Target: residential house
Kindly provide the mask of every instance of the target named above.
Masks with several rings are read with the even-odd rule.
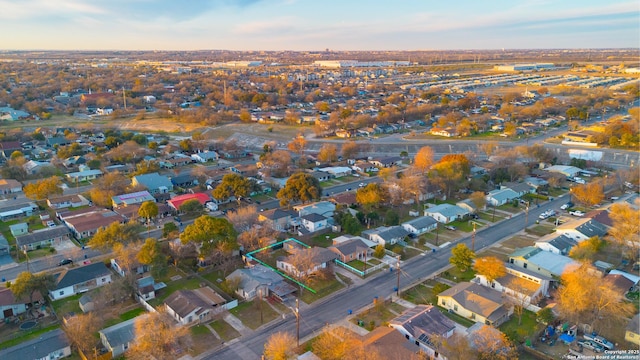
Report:
[[[403,242],[410,233],[401,226],[397,226],[385,227],[384,226],[373,229],[366,230],[362,232],[363,237],[367,238],[372,241],[378,244],[386,245],[387,244],[393,245],[399,242]]]
[[[195,322],[202,323],[208,322],[222,307],[218,307],[227,301],[209,287],[203,287],[195,290],[180,290],[176,291],[172,294],[164,301],[167,311],[176,321],[182,325],[188,325]]]
[[[105,228],[115,222],[123,223],[124,219],[120,214],[110,210],[94,207],[90,207],[77,210],[73,210],[59,211],[56,213],[58,218],[69,228],[76,239],[86,238],[92,236],[100,229]]]
[[[542,189],[546,189],[549,185],[548,181],[537,177],[526,177],[524,180],[525,183],[531,187],[535,189],[535,191],[538,191]]]
[[[322,168],[318,168],[317,170],[323,172],[329,173],[332,177],[336,178],[340,178],[346,176],[351,175],[353,172],[352,168],[348,167],[326,167]]]
[[[461,282],[437,295],[439,305],[461,316],[472,320],[478,322],[497,327],[509,319],[513,310],[505,300],[501,292],[470,282]]]
[[[535,193],[535,188],[529,185],[528,183],[524,182],[519,183],[513,182],[506,182],[506,183],[501,184],[500,189],[509,189],[518,194],[518,197],[521,197],[527,194],[531,194]]]
[[[389,322],[389,326],[397,330],[407,339],[416,343],[429,358],[440,360],[446,360],[446,356],[439,354],[436,343],[440,339],[446,339],[452,336],[456,327],[455,323],[444,315],[434,305],[418,305],[413,308],[406,310],[400,315]]]
[[[34,211],[38,209],[38,206],[31,202],[26,204],[16,204],[7,206],[3,206],[0,210],[0,221],[6,221],[20,218],[24,217],[28,217],[32,215]]]
[[[300,225],[300,219],[298,215],[295,211],[289,210],[282,210],[278,208],[258,213],[258,221],[263,222],[267,226],[274,230],[283,232],[293,227],[296,227]]]
[[[633,281],[620,274],[610,274],[610,273],[601,278],[604,285],[618,293],[622,298],[629,292],[633,290],[634,286],[635,285]]]
[[[33,233],[16,236],[16,244],[20,249],[33,250],[43,247],[59,245],[64,241],[70,239],[70,230],[65,226],[57,226],[55,227],[47,228],[32,232]]]
[[[456,129],[449,127],[447,128],[432,128],[430,132],[433,135],[441,136],[446,137],[455,137],[459,135],[459,134]]]
[[[155,198],[146,190],[127,194],[117,195],[112,197],[112,204],[113,208],[125,207],[136,204],[141,204],[148,201],[152,201],[155,202]]]
[[[204,151],[206,152],[202,152],[196,153],[191,155],[191,158],[196,161],[201,163],[212,162],[217,161],[219,158],[219,154],[214,151]]]
[[[348,240],[340,242],[335,243],[327,249],[338,255],[338,260],[339,260],[345,263],[355,260],[365,261],[370,254],[371,250],[369,246],[359,238],[353,238]]]
[[[237,279],[239,285],[235,293],[243,299],[249,301],[253,299],[257,296],[267,297],[272,295],[280,299],[284,299],[288,295],[296,291],[294,286],[286,282],[282,276],[275,271],[262,265],[256,265],[250,268],[238,269],[227,276],[227,279]]]
[[[476,213],[478,209],[478,208],[471,199],[466,199],[464,200],[458,201],[455,205],[469,212],[470,213]]]
[[[39,161],[29,160],[22,166],[25,171],[28,175],[35,175],[40,173],[43,169],[47,167],[51,167],[51,164],[48,162],[43,162]]]
[[[556,233],[552,233],[539,238],[541,239],[536,240],[534,246],[543,250],[546,251],[561,255],[568,255],[570,251],[573,246],[577,245],[576,241],[564,235],[560,235]]]
[[[301,223],[303,227],[307,232],[312,233],[318,231],[323,230],[327,228],[329,219],[325,216],[314,213],[311,213],[301,216]]]
[[[84,156],[78,155],[77,156],[73,156],[63,160],[63,166],[64,166],[68,169],[73,168],[80,165],[86,164],[86,160]]]
[[[0,258],[2,258],[4,256],[9,256],[11,247],[9,244],[7,239],[0,233]]]
[[[111,258],[110,261],[112,269],[118,274],[122,277],[125,277],[128,271],[132,271],[136,277],[140,278],[151,270],[150,266],[145,264],[141,264],[137,261],[133,261],[129,266],[129,269],[127,269],[122,261],[120,261],[116,258]]]
[[[111,272],[102,261],[79,267],[70,269],[60,274],[57,279],[54,288],[49,291],[50,297],[55,300],[86,292],[87,291],[111,283]]]
[[[17,224],[13,224],[9,225],[9,228],[10,232],[14,237],[26,234],[28,233],[28,224],[26,223],[15,223]]]
[[[424,216],[429,216],[433,218],[437,221],[441,223],[447,224],[454,221],[463,219],[463,218],[471,213],[467,210],[457,206],[445,203],[445,204],[436,205],[424,210]]]
[[[46,145],[51,148],[70,145],[73,141],[68,139],[64,136],[51,136],[53,137],[48,137],[46,140]]]
[[[12,107],[0,107],[0,120],[15,121],[23,119],[27,119],[31,117],[31,116],[32,115],[27,112],[20,110],[13,109]],[[36,119],[38,119],[37,117],[36,115]]]
[[[246,177],[254,177],[259,174],[258,173],[258,168],[256,164],[238,164],[240,165],[235,165],[229,168],[230,172],[236,173],[242,175]]]
[[[147,276],[136,280],[136,294],[140,297],[146,301],[156,298],[156,293],[158,290],[166,288],[166,283],[162,282],[157,283],[153,277],[154,276]]]
[[[362,173],[371,173],[378,172],[379,168],[375,165],[369,162],[359,160],[351,167],[353,170]]]
[[[277,268],[295,277],[300,277],[307,276],[315,272],[326,269],[332,272],[332,263],[339,256],[326,248],[316,247],[304,248],[297,251],[303,254],[294,254],[284,257],[279,257],[276,262]],[[301,256],[308,260],[303,264],[296,264],[295,258]]]
[[[328,181],[331,178],[331,174],[327,173],[329,172],[319,171],[313,171],[309,173],[309,175],[315,178],[320,182]]]
[[[7,360],[25,360],[29,359],[46,360],[52,360],[59,359],[71,356],[71,344],[63,330],[59,328],[41,334],[32,339],[4,349],[0,350],[0,359]]]
[[[315,203],[299,205],[293,206],[293,208],[298,214],[301,218],[305,215],[313,213],[327,217],[333,217],[336,208],[335,204],[328,201],[315,202]]]
[[[553,279],[522,268],[517,267],[511,264],[505,264],[506,275],[497,278],[490,282],[484,275],[476,274],[476,277],[471,281],[473,282],[496,290],[514,298],[520,303],[528,305],[543,297],[548,295],[548,290]]]
[[[398,166],[402,164],[402,158],[397,156],[392,156],[390,157],[382,157],[370,160],[371,161],[369,162],[378,167],[381,167],[386,168],[394,166]]]
[[[24,296],[22,299],[16,298],[11,289],[9,288],[0,288],[0,320],[7,319],[25,313],[32,305],[28,296]],[[40,303],[44,300],[40,292],[36,291],[33,295],[33,303]]]
[[[545,169],[546,171],[554,173],[559,173],[566,176],[567,177],[574,177],[578,176],[581,172],[582,170],[579,168],[572,166],[558,165],[554,165]]]
[[[626,327],[625,336],[625,340],[640,347],[640,314],[636,314],[630,321]]]
[[[393,328],[384,326],[379,326],[362,338],[362,344],[366,349],[370,349],[380,355],[382,359],[391,360],[421,360],[425,359],[425,355],[421,350],[420,346],[407,340],[400,332]]]
[[[6,141],[4,142],[0,142],[0,156],[6,159],[10,159],[11,156],[13,152],[18,151],[23,151],[22,146],[20,142],[18,141]]]
[[[406,231],[412,234],[417,236],[436,229],[437,225],[437,221],[433,218],[429,216],[422,216],[403,223],[401,225]]]
[[[521,195],[508,188],[506,189],[501,189],[493,190],[488,193],[485,198],[488,204],[492,206],[500,206],[508,203],[516,199],[520,198]]]
[[[606,226],[593,219],[584,217],[584,218],[576,219],[557,226],[556,231],[557,234],[561,234],[578,242],[581,242],[595,236],[603,237],[608,231]]]
[[[0,194],[13,194],[22,192],[22,185],[19,181],[12,179],[0,179]]]
[[[610,275],[621,275],[630,280],[633,284],[633,290],[631,291],[636,291],[640,290],[640,276],[633,274],[628,273],[620,270],[614,269],[609,272]]]
[[[590,218],[599,223],[603,225],[608,229],[609,229],[613,226],[613,222],[609,215],[609,213],[608,209],[598,209],[587,212],[584,217],[586,218]]]
[[[96,300],[95,302],[94,296],[96,295],[92,295],[88,293],[87,293],[83,295],[82,295],[78,301],[78,304],[83,313],[87,313],[95,310]]]
[[[578,267],[579,263],[568,257],[543,250],[539,248],[531,246],[517,249],[509,255],[509,263],[519,267],[527,269],[535,273],[549,277],[559,277],[566,271],[572,268]]]
[[[194,186],[198,184],[198,182],[197,178],[193,175],[189,173],[184,173],[177,175],[170,178],[172,184],[176,187],[186,188]]]
[[[175,212],[179,212],[181,207],[185,202],[195,200],[203,206],[208,202],[212,201],[211,197],[205,193],[197,192],[199,193],[190,193],[176,196],[171,199],[167,201],[167,203],[171,209]]]
[[[87,170],[75,172],[74,172],[66,174],[66,177],[75,183],[97,179],[99,177],[103,175],[102,171],[98,169],[92,170]]]
[[[89,205],[89,201],[83,196],[79,194],[72,194],[74,195],[69,195],[52,198],[47,199],[47,204],[51,209],[56,210],[65,208],[69,208],[85,206]]]
[[[161,175],[157,173],[148,173],[150,174],[137,175],[132,178],[132,186],[143,186],[148,190],[150,194],[154,195],[159,193],[164,194],[173,191],[173,185],[169,178],[165,176]]]
[[[104,347],[111,352],[112,358],[118,358],[127,351],[135,340],[135,322],[149,315],[147,314],[143,314],[141,315],[101,330],[98,332],[100,337],[101,342]]]
[[[333,203],[337,205],[343,205],[348,208],[349,207],[353,205],[357,204],[355,192],[344,192],[332,196],[329,200]]]

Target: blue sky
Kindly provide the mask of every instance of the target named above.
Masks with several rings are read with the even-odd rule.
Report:
[[[640,1],[607,0],[452,0],[448,1],[414,0],[381,1],[377,0],[0,0],[0,49],[91,50],[193,50],[217,49],[240,50],[409,50],[484,49],[517,48],[638,48],[640,44]]]

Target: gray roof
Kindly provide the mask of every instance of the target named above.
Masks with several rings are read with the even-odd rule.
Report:
[[[607,227],[602,224],[592,219],[576,227],[576,230],[588,237],[600,236],[604,236],[607,232]]]
[[[391,321],[389,325],[396,325],[401,326],[416,339],[421,338],[428,343],[429,339],[435,336],[443,336],[455,328],[455,323],[444,315],[435,307],[431,305],[419,305],[407,310]]]
[[[168,177],[160,175],[157,173],[151,173],[147,174],[139,175],[134,177],[138,183],[144,185],[146,188],[151,190],[158,189],[163,186],[168,188],[172,188],[173,186],[172,182]]]
[[[322,221],[327,219],[325,216],[314,213],[310,213],[305,215],[304,216],[303,214],[302,219],[316,223],[314,222],[317,222]]]
[[[451,217],[461,216],[465,215],[469,213],[468,211],[457,206],[445,203],[445,204],[436,205],[436,206],[426,209],[426,213],[439,213],[448,218]]]
[[[360,250],[367,250],[368,246],[360,239],[354,238],[329,247],[329,249],[333,248],[337,250],[340,254],[347,255],[352,254]]]
[[[535,242],[538,243],[545,242],[549,244],[557,249],[561,251],[567,251],[577,244],[576,241],[564,235],[557,235],[553,237],[545,239],[543,238]]]
[[[137,319],[144,316],[148,316],[148,314],[144,314],[139,316],[101,330],[99,332],[107,341],[111,348],[115,348],[123,344],[127,344],[132,342],[135,338],[135,323]]]
[[[472,312],[480,315],[492,321],[499,319],[508,312],[504,305],[504,300],[501,292],[473,283],[465,282],[461,282],[451,288],[444,291],[437,296],[444,296],[453,298],[457,302],[464,308]]]
[[[16,242],[19,247],[26,245],[37,243],[57,238],[63,236],[67,235],[70,233],[69,229],[65,226],[57,226],[55,227],[46,229],[28,234],[22,235],[16,237]]]
[[[88,265],[68,270],[66,273],[61,274],[56,285],[56,289],[59,289],[74,285],[88,281],[106,275],[110,274],[110,272],[103,262],[97,262]]]
[[[391,227],[379,227],[375,229],[367,230],[363,231],[362,234],[370,238],[371,240],[371,236],[376,234],[381,238],[386,241],[394,239],[401,239],[409,235],[409,232],[400,226],[393,226]]]
[[[201,312],[208,309],[213,309],[213,306],[202,299],[194,292],[190,290],[178,290],[169,296],[164,302],[169,307],[182,318],[183,318],[195,311]]]
[[[578,265],[580,264],[566,256],[560,255],[553,253],[545,251],[540,251],[528,259],[528,262],[541,268],[546,270],[553,275],[558,276],[562,275],[567,267],[573,265]]]
[[[239,287],[242,288],[246,292],[250,292],[262,285],[267,285],[271,291],[279,295],[286,295],[295,291],[295,287],[284,281],[283,277],[273,270],[261,265],[257,265],[248,269],[238,269],[231,273],[228,278],[240,277],[240,282]]]
[[[436,225],[437,221],[431,217],[429,216],[422,216],[403,223],[403,225],[408,225],[412,226],[417,229],[419,229],[428,228],[433,226]]]
[[[506,201],[520,197],[518,193],[513,190],[509,188],[506,189],[496,190],[491,191],[487,196],[494,199],[499,202]]]
[[[265,211],[260,213],[260,215],[270,220],[276,220],[287,217],[298,217],[298,214],[290,210],[282,210],[278,208],[274,209]]]
[[[44,358],[54,351],[61,350],[71,345],[62,329],[56,329],[42,334],[37,338],[27,341],[6,349],[0,350],[0,359],[7,360],[27,360]]]

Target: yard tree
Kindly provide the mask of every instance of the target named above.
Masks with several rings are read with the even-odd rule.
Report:
[[[378,206],[385,201],[385,192],[383,188],[377,183],[368,183],[365,187],[359,188],[356,192],[356,202],[357,202],[369,211]]]
[[[419,173],[426,174],[434,163],[434,153],[433,149],[429,146],[425,146],[420,148],[416,154],[414,158],[414,167],[419,170]]]
[[[49,198],[56,195],[62,195],[63,191],[61,187],[61,183],[60,179],[56,176],[55,176],[32,183],[26,184],[23,190],[26,197],[35,200],[41,200]]]
[[[94,187],[89,192],[92,202],[96,205],[107,207],[112,206],[112,197],[118,195],[126,193],[128,188],[132,181],[118,171],[106,173],[101,177],[93,182]]]
[[[158,214],[158,207],[156,203],[152,201],[147,201],[143,203],[142,203],[138,210],[138,215],[143,218],[147,220],[148,227],[149,227],[151,220],[157,216]]]
[[[305,137],[300,135],[287,144],[287,148],[293,152],[299,155],[303,155],[307,144]]]
[[[491,256],[483,257],[476,258],[472,268],[479,274],[485,276],[488,282],[491,283],[496,279],[506,275],[506,268],[504,262],[495,257]]]
[[[627,318],[633,315],[635,308],[632,303],[628,302],[622,293],[603,281],[600,274],[588,264],[582,264],[581,266],[566,270],[561,276],[561,285],[559,289],[557,298],[560,312],[563,317],[570,321],[589,324],[593,330],[597,331],[606,326],[621,326]]]
[[[296,354],[295,343],[296,345],[296,340],[294,336],[287,332],[275,332],[267,340],[264,346],[264,357],[268,360],[289,360],[295,358]]]
[[[297,172],[288,179],[285,185],[277,194],[277,198],[280,199],[280,204],[283,206],[297,202],[308,202],[314,200],[320,199],[322,193],[322,189],[317,179],[309,174],[302,172]]]
[[[245,252],[248,252],[262,248],[272,243],[274,239],[276,239],[278,235],[277,231],[270,228],[266,226],[254,226],[240,231],[237,240],[239,245],[242,246]]]
[[[554,317],[553,310],[549,307],[545,307],[537,312],[536,315],[536,320],[546,325],[551,324],[555,319],[555,315]]]
[[[268,152],[262,155],[261,159],[264,166],[270,175],[270,176],[280,178],[285,177],[289,174],[290,166],[292,162],[291,155],[289,151],[283,150],[275,150],[277,151]]]
[[[318,154],[317,157],[320,162],[323,162],[328,163],[337,161],[338,157],[337,153],[337,149],[336,145],[332,144],[324,144],[320,149]]]
[[[401,191],[400,192],[402,201],[409,201],[413,200],[418,208],[420,208],[420,201],[427,192],[427,185],[428,187],[427,179],[425,176],[418,174],[403,174],[403,176],[395,181]]]
[[[82,352],[83,354],[88,355],[93,353],[98,344],[98,340],[95,335],[102,327],[102,319],[94,312],[90,312],[85,314],[77,314],[67,319],[62,327],[63,330],[74,347]]]
[[[165,238],[169,238],[170,237],[175,236],[179,233],[179,229],[177,225],[173,222],[168,222],[164,224],[163,228],[163,232],[162,236]]]
[[[482,210],[485,206],[486,204],[486,200],[484,192],[481,191],[477,191],[472,193],[469,197],[469,199],[478,210]]]
[[[186,227],[180,237],[181,242],[184,244],[191,242],[201,245],[200,252],[201,256],[206,256],[211,255],[217,249],[218,243],[226,243],[230,245],[236,244],[237,233],[230,222],[226,219],[222,218],[216,218],[206,215],[195,218],[194,222]]]
[[[215,199],[222,200],[228,199],[230,197],[234,196],[239,199],[241,197],[245,197],[249,195],[251,190],[251,182],[247,179],[241,175],[233,173],[234,174],[228,174],[223,177],[221,183],[213,190],[212,194]]]
[[[201,204],[199,200],[195,199],[191,199],[186,201],[180,205],[179,210],[182,213],[189,215],[197,214],[201,214],[204,210],[204,206]]]
[[[589,262],[593,261],[595,254],[599,252],[605,244],[598,236],[594,236],[585,241],[580,242],[576,246],[572,247],[568,256],[576,260]]]
[[[228,213],[227,218],[233,225],[235,229],[238,233],[251,229],[254,225],[258,223],[258,214],[256,206],[251,205],[237,209],[237,211]]]
[[[513,305],[514,312],[518,317],[518,325],[521,325],[522,316],[528,304],[533,302],[537,299],[532,299],[529,295],[532,290],[532,285],[531,281],[521,277],[512,277],[506,286],[512,291],[507,294],[507,301]]]
[[[475,351],[470,345],[468,339],[464,336],[456,332],[454,332],[452,336],[446,338],[442,336],[435,336],[431,339],[438,352],[447,354],[447,360],[463,360],[476,359],[477,355]]]
[[[446,193],[447,198],[451,197],[452,192],[457,189],[462,182],[470,172],[470,166],[469,161],[464,154],[447,154],[441,158],[439,162],[432,166],[430,176],[442,189]]]
[[[163,253],[158,242],[156,238],[147,238],[144,243],[141,247],[136,256],[136,257],[140,264],[148,265],[152,266],[152,271],[156,277],[161,274],[166,270],[167,258]]]
[[[375,248],[373,254],[373,256],[380,259],[384,257],[385,253],[386,253],[384,245],[380,244],[378,244]]]
[[[18,274],[11,286],[11,290],[16,298],[23,298],[28,295],[29,303],[33,303],[33,295],[38,291],[43,297],[47,296],[48,289],[54,284],[54,279],[52,275],[44,273],[40,273],[34,274],[27,271]]]
[[[351,159],[357,156],[360,152],[360,146],[357,142],[353,141],[347,141],[342,145],[341,152],[343,158],[346,159]]]
[[[479,144],[478,145],[478,150],[485,154],[487,158],[491,157],[494,153],[498,147],[499,145],[497,142],[493,141],[486,141],[488,142],[483,142]]]
[[[188,328],[177,324],[172,317],[162,308],[158,308],[157,312],[150,312],[142,316],[137,317],[134,323],[135,339],[130,349],[127,354],[127,358],[135,360],[146,360],[150,359],[165,360],[176,359],[178,352],[178,348],[183,354],[193,342]]]
[[[471,335],[470,334],[472,347],[475,348],[478,354],[478,360],[509,360],[518,358],[517,351],[515,347],[504,333],[488,325],[482,325],[482,327]]]
[[[571,188],[571,193],[573,197],[577,202],[586,206],[592,206],[597,204],[604,200],[604,190],[602,185],[599,181],[596,181],[585,184],[580,184],[575,186]]]
[[[383,168],[379,170],[378,175],[385,182],[387,182],[395,178],[395,174],[397,170],[395,166],[387,168]]]
[[[465,272],[473,265],[473,260],[476,256],[474,252],[469,249],[465,244],[461,243],[452,248],[452,254],[449,260],[450,263],[458,268],[461,272]]]
[[[640,219],[640,211],[637,206],[640,205],[640,201],[636,201],[636,208],[633,207],[626,203],[614,203],[610,208],[609,216],[612,221],[612,226],[609,232],[614,241],[620,245],[625,249],[627,249],[631,259],[638,261],[638,254],[640,250],[640,222],[637,220]]]
[[[190,259],[195,264],[196,259],[198,255],[196,244],[191,242],[184,244],[180,242],[171,241],[169,243],[168,252],[170,256],[174,266],[178,266],[180,263],[185,262]]]
[[[104,252],[111,250],[117,245],[126,246],[139,240],[140,240],[139,229],[139,224],[131,222],[123,224],[117,222],[113,222],[105,228],[99,229],[93,237],[89,240],[88,245]]]
[[[377,349],[371,346],[365,346],[361,340],[351,331],[343,327],[325,327],[320,334],[316,338],[312,346],[313,353],[323,360],[340,360],[344,359],[363,360],[381,360],[383,359]],[[385,306],[382,300],[377,303]]]

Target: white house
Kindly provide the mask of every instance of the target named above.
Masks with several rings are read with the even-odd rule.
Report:
[[[219,155],[214,151],[207,151],[203,152],[197,153],[191,155],[191,158],[196,161],[202,163],[216,161],[219,159]]]
[[[63,330],[58,328],[44,333],[31,340],[26,341],[14,346],[0,350],[0,359],[5,360],[25,360],[29,359],[48,360],[52,360],[59,359],[71,356],[71,345]]]
[[[595,236],[603,237],[607,232],[606,226],[597,221],[590,218],[582,218],[569,221],[556,227],[556,233],[561,234],[578,242],[581,242]]]
[[[382,226],[374,229],[366,230],[362,232],[363,237],[367,238],[372,241],[383,245],[390,244],[392,245],[404,240],[410,233],[401,226],[396,226],[386,227]]]
[[[111,272],[103,262],[97,262],[89,265],[71,269],[59,275],[54,289],[50,290],[49,294],[52,299],[56,300],[85,292],[98,287],[111,283]]]
[[[566,255],[570,253],[571,248],[577,244],[576,241],[564,235],[556,233],[551,233],[535,241],[534,246],[541,249],[545,251],[551,252],[560,255]]]
[[[302,217],[302,216],[313,213],[327,217],[332,217],[337,206],[333,203],[328,201],[321,201],[314,203],[294,206],[293,209],[298,212],[298,216]]]
[[[328,224],[328,218],[322,215],[312,213],[305,215],[301,217],[301,221],[304,228],[310,233],[325,229],[327,228]]]
[[[339,256],[326,248],[318,247],[311,248],[305,248],[296,250],[305,253],[301,255],[294,254],[286,257],[278,258],[276,262],[277,268],[291,275],[298,277],[311,274],[324,269],[332,269],[331,263]],[[294,264],[295,261],[293,257],[297,256],[302,256],[309,259],[309,264]]]
[[[389,322],[389,326],[399,331],[405,338],[419,346],[422,351],[428,355],[430,359],[443,360],[448,359],[438,352],[433,339],[446,339],[452,336],[456,328],[455,323],[440,312],[437,308],[432,305],[418,305],[413,308],[406,310],[400,315]]]
[[[424,216],[402,223],[401,225],[405,230],[411,234],[420,235],[425,233],[436,229],[437,225],[437,221],[433,218],[429,216]]]
[[[126,352],[134,341],[135,339],[135,322],[140,319],[149,315],[147,313],[117,324],[99,331],[100,340],[103,346],[112,353],[112,357],[116,358]]]
[[[520,196],[519,194],[509,188],[504,189],[500,189],[491,191],[486,195],[486,199],[487,203],[493,206],[500,206],[508,203],[515,199],[519,198]]]
[[[204,287],[194,290],[179,290],[170,295],[164,302],[168,313],[177,321],[182,325],[187,325],[196,322],[207,322],[211,320],[212,316],[223,310],[222,305],[227,301],[209,287]]]
[[[437,221],[441,223],[447,224],[453,221],[460,220],[465,216],[471,214],[468,210],[461,208],[457,206],[445,203],[443,204],[437,205],[424,210],[424,215],[429,216],[433,218]]]
[[[548,295],[548,290],[553,279],[549,277],[530,271],[526,269],[517,267],[511,264],[505,264],[506,275],[489,282],[484,275],[476,274],[476,277],[471,281],[506,294],[520,301],[521,300],[527,306],[537,299]]]

